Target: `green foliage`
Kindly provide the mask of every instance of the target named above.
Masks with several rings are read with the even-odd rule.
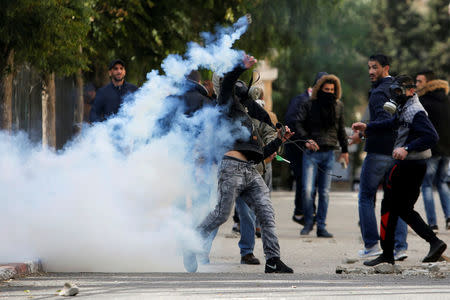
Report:
[[[340,1],[322,3],[318,0],[316,9],[310,7],[305,14],[307,24],[302,25],[303,31],[295,41],[277,49],[278,54],[273,63],[279,70],[279,78],[274,84],[274,107],[278,117],[282,119],[286,111],[289,100],[296,95],[302,93],[307,87],[311,86],[317,72],[324,71],[334,74],[340,78],[342,84],[346,123],[350,122],[355,119],[354,114],[354,107],[365,102],[369,80],[366,74],[367,50],[366,41],[369,31],[369,27],[366,21],[370,11],[366,2]]]
[[[430,0],[427,6],[418,7],[413,5],[411,0],[376,0],[374,3],[374,12],[371,22],[373,39],[370,40],[372,47],[391,56],[393,60],[392,72],[413,75],[418,71],[425,69],[433,69],[443,76],[448,78],[450,74],[450,24],[449,5],[448,1],[440,0]]]
[[[129,76],[138,82],[142,82],[147,72],[152,69],[159,68],[162,60],[170,53],[181,53],[185,52],[187,41],[199,41],[199,32],[212,30],[217,23],[226,23],[230,24],[235,20],[235,16],[241,6],[241,0],[223,1],[203,1],[199,0],[189,1],[178,1],[174,0],[156,1],[126,0],[97,0],[93,6],[95,13],[92,29],[89,35],[91,46],[90,52],[96,59],[92,59],[92,69],[99,68],[100,64],[106,65],[112,58],[119,57],[125,60],[130,65],[127,69]]]
[[[80,53],[81,48],[86,44],[86,36],[89,30],[86,1],[80,0],[44,0],[40,1],[26,0],[17,0],[15,1],[6,1],[2,7],[0,19],[0,44],[5,52],[14,49],[16,56],[16,62],[28,62],[44,73],[55,72],[59,74],[68,75],[72,74],[81,68],[85,68],[87,64],[87,58]]]

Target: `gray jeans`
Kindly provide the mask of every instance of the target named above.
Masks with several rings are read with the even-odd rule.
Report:
[[[270,199],[269,190],[261,176],[256,169],[253,163],[238,160],[225,157],[221,163],[218,172],[218,202],[215,208],[198,227],[199,231],[204,238],[208,237],[211,232],[227,221],[231,213],[234,202],[238,196],[243,196],[248,206],[253,208],[261,226],[262,240],[265,255],[267,260],[273,257],[280,257],[280,253],[278,239],[275,230],[275,224],[274,211]]]

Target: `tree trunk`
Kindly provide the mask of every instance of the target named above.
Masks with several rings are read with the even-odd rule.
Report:
[[[83,84],[83,80],[81,68],[76,74],[76,87],[77,91],[74,108],[73,129],[73,134],[77,134],[81,133],[84,111],[84,105]]]
[[[43,147],[48,147],[56,149],[56,121],[55,110],[56,98],[55,77],[55,73],[47,74],[43,75],[42,90],[42,141]]]
[[[2,72],[4,76],[0,75],[0,104],[1,120],[0,129],[11,131],[12,127],[12,96],[13,78],[14,50],[12,50],[7,54],[6,65]]]

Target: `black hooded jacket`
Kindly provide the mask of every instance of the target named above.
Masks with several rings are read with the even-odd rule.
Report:
[[[338,143],[341,147],[342,153],[348,153],[348,143],[345,131],[344,120],[344,104],[339,100],[341,96],[341,88],[340,81],[335,75],[327,74],[321,77],[314,86],[310,100],[303,102],[296,116],[295,131],[302,140],[314,139],[317,143],[322,151],[335,150]],[[331,126],[327,127],[321,119],[321,107],[319,99],[318,99],[321,86],[328,80],[333,81],[335,86],[335,123]]]
[[[439,136],[439,141],[432,149],[432,156],[450,156],[450,100],[448,95],[449,91],[449,82],[442,80],[433,80],[428,82],[424,89],[418,91],[419,99],[428,114],[428,117],[434,126]]]
[[[196,111],[207,105],[212,105],[213,101],[208,97],[208,93],[205,87],[198,83],[188,79],[187,81],[189,86],[188,90],[185,93],[182,97],[185,105],[185,109],[184,113],[189,116],[193,114]]]
[[[219,105],[223,106],[227,116],[234,122],[239,122],[241,126],[246,127],[249,133],[248,137],[237,139],[234,144],[231,150],[238,151],[245,155],[248,160],[258,163],[272,154],[280,147],[282,143],[281,139],[277,138],[264,147],[263,143],[247,111],[248,111],[235,95],[233,91],[235,84],[239,77],[246,69],[240,66],[238,66],[230,72],[225,75],[220,88],[220,92],[217,100]]]

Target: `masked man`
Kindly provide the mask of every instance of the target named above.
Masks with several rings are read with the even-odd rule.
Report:
[[[335,75],[327,74],[321,77],[314,86],[310,100],[304,102],[297,116],[296,131],[302,140],[306,140],[305,146],[307,150],[303,156],[303,204],[305,221],[305,225],[299,234],[304,235],[308,235],[313,228],[314,221],[313,216],[313,205],[315,181],[318,180],[318,204],[316,216],[317,220],[317,237],[330,238],[334,236],[325,229],[329,197],[329,190],[331,183],[330,171],[332,170],[335,161],[334,152],[339,141],[342,151],[340,159],[344,159],[347,164],[349,159],[347,145],[348,145],[344,125],[343,108],[343,103],[339,100],[341,96],[341,91],[340,80]]]

